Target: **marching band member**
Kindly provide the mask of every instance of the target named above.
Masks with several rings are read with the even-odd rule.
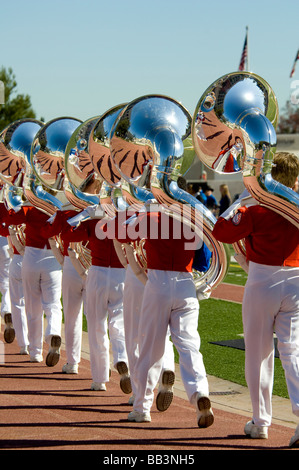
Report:
[[[244,238],[245,242],[247,260],[249,264],[248,279],[245,287],[242,310],[245,345],[245,374],[250,393],[253,412],[252,420],[245,425],[245,433],[252,438],[267,439],[272,417],[272,393],[274,366],[274,352],[273,331],[275,331],[278,341],[277,345],[284,370],[293,412],[299,418],[299,230],[284,217],[266,207],[256,204],[248,207],[241,207],[235,212],[230,208],[221,215],[214,227],[213,236],[221,242],[232,243]],[[298,181],[299,169],[299,160],[295,155],[283,152],[275,154],[273,162],[272,177],[289,188],[294,188]],[[299,447],[299,424],[290,442],[291,447]]]
[[[165,213],[157,211],[140,213],[128,223],[117,227],[116,239],[121,243],[128,243],[134,240],[145,239],[145,248],[147,257],[148,279],[145,285],[139,323],[139,354],[134,371],[137,385],[133,411],[128,416],[128,421],[143,422],[151,421],[150,411],[152,406],[154,395],[154,389],[158,382],[161,372],[168,326],[174,344],[179,353],[181,376],[190,402],[195,405],[197,412],[197,423],[199,427],[207,427],[213,424],[214,418],[209,397],[209,390],[207,378],[202,356],[199,351],[200,339],[197,329],[198,324],[199,304],[197,298],[191,270],[195,249],[186,249],[185,244],[191,242],[185,238],[181,222],[176,220]],[[108,238],[115,229],[111,223],[102,229]],[[166,225],[169,229],[168,236],[164,236],[163,229]],[[178,226],[181,235],[178,239],[176,235]]]
[[[134,369],[139,355],[138,327],[143,296],[145,279],[142,281],[137,277],[130,264],[127,263],[124,289],[123,302],[125,337],[133,396],[129,399],[129,404],[133,404],[135,399],[136,389]],[[159,380],[159,386],[156,401],[156,406],[159,411],[166,411],[169,407],[173,399],[173,387],[175,380],[175,365],[173,345],[170,339],[170,334],[168,329],[165,345],[165,350],[163,358],[163,365]],[[129,209],[127,212],[117,212],[115,219],[116,224],[123,220],[131,217],[135,212]],[[148,203],[140,210],[145,210],[149,203]]]
[[[144,284],[137,278],[130,265],[128,264],[126,271],[123,302],[124,314],[124,321],[126,346],[128,357],[133,395],[133,399],[131,399],[130,404],[134,403],[136,393],[135,374],[135,368],[139,353],[138,327],[144,290]],[[156,406],[159,411],[166,411],[169,407],[173,398],[173,386],[175,379],[175,367],[173,345],[168,331],[164,352],[162,370],[160,376],[158,393],[156,399]]]
[[[17,235],[11,233],[5,221],[1,228],[1,234],[4,236],[10,237],[10,248],[13,252],[11,262],[9,266],[9,287],[11,306],[12,327],[15,331],[15,335],[20,348],[20,354],[25,355],[29,354],[28,349],[29,344],[27,319],[25,307],[22,278],[22,267],[24,248],[21,244],[21,241],[17,242]]]
[[[28,331],[28,327],[25,304],[22,276],[23,253],[18,250],[16,246],[12,243],[13,255],[10,265],[9,272],[9,282],[11,305],[12,322],[14,327],[17,341],[20,348],[20,354],[25,355],[29,354],[28,348],[29,346]]]
[[[11,261],[11,256],[10,256],[8,240],[7,241],[8,231],[4,226],[4,231],[5,235],[1,234],[0,235],[0,291],[2,295],[1,304],[1,318],[3,318],[5,325],[4,336],[4,340],[8,343],[14,342],[15,334],[15,330],[13,326],[11,311],[11,304],[9,286],[9,269]],[[4,202],[0,203],[0,219],[2,223],[7,213]]]
[[[61,298],[61,267],[54,255],[48,241],[48,237],[41,236],[41,229],[46,222],[49,216],[35,207],[27,206],[23,206],[16,211],[10,209],[6,220],[9,225],[16,225],[25,224],[25,232],[26,244],[23,258],[22,269],[22,277],[26,311],[28,326],[29,350],[30,358],[30,362],[41,362],[43,359],[42,353],[43,349],[43,315],[46,315],[47,323],[45,334],[45,340],[49,347],[48,353],[46,357],[46,365],[50,367],[58,363],[60,356],[62,315]]]
[[[106,384],[109,380],[110,367],[109,354],[109,340],[107,328],[107,318],[114,366],[120,375],[120,386],[122,391],[127,394],[132,392],[127,362],[127,357],[124,334],[123,313],[123,295],[125,270],[116,253],[112,240],[99,240],[95,234],[95,227],[100,219],[87,219],[75,228],[66,223],[61,233],[65,242],[72,242],[89,241],[89,245],[92,261],[87,275],[86,286],[87,310],[88,335],[90,351],[91,372],[93,381],[91,386],[91,390],[106,390]]]
[[[65,345],[67,362],[63,365],[62,372],[69,374],[77,374],[81,356],[82,336],[83,314],[83,307],[85,316],[87,316],[86,307],[86,277],[79,275],[72,262],[69,256],[68,249],[68,243],[65,243],[61,235],[61,232],[67,220],[79,212],[75,210],[62,210],[56,212],[55,216],[50,218],[42,228],[41,233],[48,238],[60,235],[63,247],[63,254],[64,258],[62,274],[62,300],[64,317],[65,335]]]
[[[9,245],[6,236],[0,236],[0,291],[2,295],[1,304],[1,317],[3,318],[5,325],[4,336],[4,340],[8,343],[13,343],[15,336],[15,330],[13,324],[11,312],[11,303],[9,287],[9,271],[11,262],[11,258],[9,252]]]

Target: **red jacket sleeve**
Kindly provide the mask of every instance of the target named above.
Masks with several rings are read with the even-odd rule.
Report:
[[[71,226],[66,222],[63,227],[61,231],[61,235],[65,243],[88,241],[90,237],[87,221],[82,223],[76,228],[75,228]]]
[[[48,238],[53,237],[59,235],[63,230],[67,231],[70,227],[71,226],[67,223],[67,219],[71,218],[73,216],[78,213],[75,211],[57,211],[53,222],[52,223],[48,222],[41,228],[41,234]]]
[[[144,218],[145,213],[143,213],[137,217],[137,213],[129,213],[126,211],[117,212],[116,216],[112,219],[103,220],[98,222],[96,231],[98,238],[103,239],[107,238],[111,240],[115,239],[122,243],[128,243],[131,241],[146,237],[146,233],[143,234],[143,237],[140,236],[140,224]]]
[[[0,236],[5,237],[9,236],[9,233],[8,226],[4,224],[0,224]]]
[[[14,212],[14,210],[9,210],[6,217],[6,221],[8,224],[9,225],[19,225],[25,223],[26,223],[27,215],[28,209],[29,211],[29,207],[22,207],[18,212]]]
[[[218,241],[231,244],[236,242],[244,238],[249,235],[252,231],[253,227],[252,219],[250,214],[246,207],[240,207],[234,216],[228,220],[225,219],[220,216],[216,223],[212,232],[212,234]]]

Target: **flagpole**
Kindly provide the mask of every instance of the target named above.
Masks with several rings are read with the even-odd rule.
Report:
[[[296,64],[299,59],[299,50],[298,48],[297,52],[293,65],[290,75],[290,78],[292,78],[295,72]]]
[[[245,39],[243,45],[243,47],[241,57],[239,64],[239,70],[242,71],[248,71],[249,69],[248,50],[248,26],[246,26],[246,30]]]
[[[249,69],[249,41],[248,30],[248,26],[246,26],[246,30],[247,44],[247,57],[246,59],[247,71],[251,71]]]

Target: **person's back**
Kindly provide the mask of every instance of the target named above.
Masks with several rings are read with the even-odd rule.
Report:
[[[187,226],[184,225],[179,221],[160,212],[146,213],[147,221],[147,226],[149,230],[156,231],[157,236],[151,237],[147,230],[145,246],[149,269],[169,270],[172,271],[191,272],[194,255],[195,246],[194,242],[195,238],[191,230],[187,230]],[[193,245],[193,249],[186,249],[188,244]]]
[[[193,232],[179,220],[159,210],[152,212],[144,212],[139,214],[120,227],[116,237],[119,242],[124,243],[145,239],[145,247],[147,262],[147,281],[145,285],[138,329],[139,335],[139,355],[134,371],[138,385],[134,402],[134,409],[128,416],[128,420],[138,422],[151,421],[150,411],[154,396],[154,388],[158,381],[161,371],[167,333],[169,327],[172,340],[179,354],[180,360],[180,365],[184,386],[190,402],[195,406],[197,413],[197,423],[199,427],[207,427],[213,424],[214,418],[209,397],[209,388],[202,356],[199,350],[200,346],[200,339],[197,328],[198,322],[199,305],[193,280],[192,267],[195,252],[198,242]]]
[[[215,238],[225,243],[232,243],[245,238],[246,255],[247,260],[262,264],[277,266],[296,266],[299,255],[299,232],[295,225],[290,222],[284,217],[275,211],[257,204],[247,207],[242,207],[231,217],[220,215],[213,231]],[[294,155],[283,153],[276,154],[272,171],[272,175],[274,179],[288,187],[293,188],[298,178],[299,164],[298,158]]]
[[[253,438],[268,438],[268,429],[272,421],[272,406],[271,402],[274,371],[274,352],[273,331],[275,331],[280,358],[284,369],[293,413],[299,418],[299,383],[298,360],[299,329],[294,326],[299,324],[299,233],[298,228],[281,215],[274,211],[256,204],[248,207],[241,207],[234,213],[232,207],[220,216],[214,227],[213,234],[216,239],[230,243],[245,238],[246,254],[249,264],[248,277],[245,287],[242,305],[242,314],[245,348],[245,374],[250,393],[253,411],[252,418],[244,427],[245,434]],[[284,152],[275,155],[273,162],[272,175],[274,179],[293,190],[298,180],[299,170],[299,159],[294,155]],[[299,447],[299,424],[290,442],[291,447]]]
[[[19,212],[15,212],[11,210],[7,216],[7,222],[13,225],[25,224],[26,246],[44,249],[42,248],[46,247],[50,250],[50,247],[47,234],[42,234],[41,229],[46,223],[50,216],[37,208],[32,206],[23,206]]]
[[[215,226],[213,232],[213,236],[220,241],[224,243],[234,243],[241,239],[245,239],[245,245],[247,261],[276,266],[291,266],[295,265],[299,256],[299,231],[293,224],[280,215],[270,209],[257,205],[240,208],[236,215],[230,220],[220,217]]]

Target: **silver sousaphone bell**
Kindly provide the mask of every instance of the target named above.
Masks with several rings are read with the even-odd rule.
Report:
[[[27,198],[32,204],[41,210],[50,215],[54,214],[58,209],[62,209],[63,205],[68,203],[64,191],[65,168],[64,165],[65,152],[67,144],[75,129],[79,126],[82,121],[71,117],[58,117],[46,123],[40,128],[35,137],[31,147],[30,162],[30,166],[28,166],[24,180],[24,191]]]
[[[62,210],[64,206],[69,204],[64,192],[65,169],[64,162],[66,146],[74,131],[82,121],[71,117],[59,117],[47,122],[41,127],[36,134],[31,146],[30,159],[30,166],[27,166],[24,181],[24,192],[28,200],[36,207],[47,214],[51,216],[58,210]],[[48,239],[51,247],[58,261],[63,265],[63,250],[61,241],[59,236]]]
[[[68,200],[74,207],[78,209],[78,215],[72,218],[74,223],[80,223],[90,217],[90,213],[84,209],[99,205],[99,194],[102,183],[94,170],[89,154],[88,145],[90,133],[100,116],[96,116],[85,121],[76,128],[68,142],[66,147],[64,164],[66,173],[64,183],[64,192]],[[87,243],[82,242],[71,243],[68,249],[69,256],[75,268],[82,277],[85,277],[91,264],[91,254]]]
[[[194,152],[191,137],[191,116],[185,108],[173,99],[160,95],[147,95],[130,102],[117,120],[111,133],[110,142],[110,149],[113,160],[120,173],[125,180],[136,186],[150,189],[155,199],[166,209],[171,208],[172,215],[186,221],[189,226],[193,226],[212,252],[212,261],[210,267],[204,274],[196,272],[195,281],[198,295],[209,295],[210,289],[215,287],[224,277],[228,268],[228,252],[227,247],[212,237],[212,232],[216,219],[197,199],[193,197],[180,187],[180,180],[190,167],[194,158]]]
[[[222,76],[210,85],[199,100],[195,110],[192,126],[192,138],[195,151],[200,160],[209,168],[218,173],[226,174],[230,173],[242,173],[244,186],[258,203],[270,208],[285,217],[297,227],[299,223],[298,194],[273,180],[271,173],[273,158],[276,151],[276,128],[279,114],[277,101],[274,92],[268,83],[258,75],[248,72],[234,72]]]
[[[97,176],[90,158],[88,146],[90,134],[95,124],[98,120],[100,116],[96,116],[85,121],[76,128],[66,146],[64,166],[65,165],[66,176],[64,186],[64,191],[67,198],[73,205],[79,209],[83,209],[91,205],[99,204],[99,194],[102,182]]]
[[[109,140],[111,128],[116,118],[121,111],[124,105],[118,105],[107,111],[102,115],[87,121],[77,130],[80,135],[79,140],[77,134],[73,140],[73,145],[70,141],[66,156],[66,167],[71,189],[73,196],[68,196],[68,198],[75,196],[83,200],[87,198],[88,205],[85,200],[82,204],[86,207],[96,203],[105,212],[107,216],[114,216],[116,208],[114,204],[115,200],[113,196],[115,187],[120,189],[121,177],[110,156],[109,144]],[[76,217],[71,219],[70,223],[75,226],[84,220],[89,219],[92,215],[90,209],[84,211]],[[89,185],[90,180],[96,182],[96,200],[91,200],[90,196],[81,191]],[[81,151],[77,150],[80,145]],[[77,142],[75,146],[75,139]]]
[[[18,208],[24,205],[29,205],[24,193],[23,188],[24,177],[26,172],[26,168],[30,165],[30,158],[31,146],[35,136],[39,129],[43,126],[43,122],[33,119],[20,119],[9,124],[0,134],[0,178],[3,184],[3,201],[6,205],[8,209],[18,210]],[[24,251],[25,245],[24,225],[9,227],[10,237],[12,243],[18,250],[21,255]]]
[[[118,210],[125,210],[128,206],[128,202],[122,191],[124,182],[118,170],[111,157],[110,148],[110,137],[112,129],[117,119],[121,114],[127,104],[121,104],[111,108],[104,113],[96,123],[90,135],[89,142],[89,150],[90,156],[94,169],[98,176],[102,181],[102,185],[100,193],[100,205],[108,218],[113,218]],[[135,260],[133,251],[126,245],[121,244],[116,240],[114,240],[114,246],[121,263],[126,267],[129,261],[128,254],[132,254],[131,265],[136,275],[140,268]]]
[[[19,205],[26,202],[23,192],[23,182],[27,167],[30,166],[30,158],[31,146],[37,132],[43,126],[43,122],[33,119],[22,119],[13,122],[4,129],[0,135],[0,178],[7,189],[7,203],[10,208],[14,208]]]
[[[100,194],[100,202],[101,206],[108,216],[113,217],[118,207],[118,203],[121,196],[120,191],[122,180],[121,176],[111,157],[110,150],[110,135],[112,127],[126,105],[124,104],[120,104],[111,108],[102,114],[94,126],[89,138],[89,153],[92,164],[97,175],[102,182],[102,186]]]

